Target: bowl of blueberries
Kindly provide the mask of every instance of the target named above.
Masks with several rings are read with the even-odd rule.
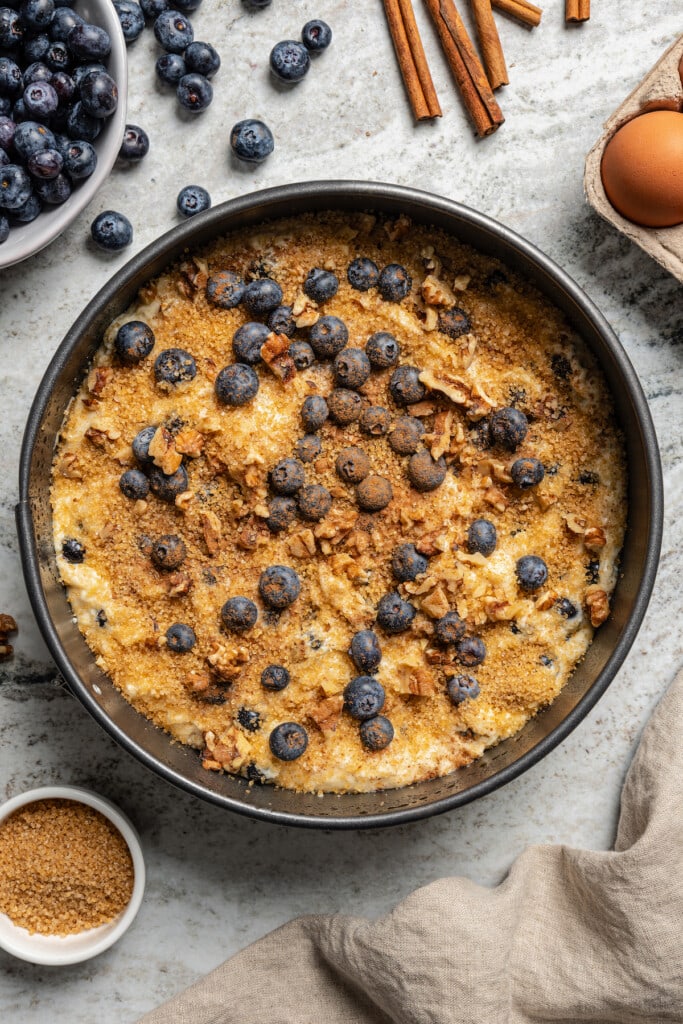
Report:
[[[0,0],[0,268],[14,265],[41,250],[59,236],[91,200],[112,169],[119,152],[125,128],[127,73],[125,40],[115,6],[108,0]]]

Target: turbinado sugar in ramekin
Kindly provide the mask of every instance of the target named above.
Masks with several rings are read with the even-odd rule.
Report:
[[[32,933],[67,935],[97,927],[112,920],[126,907],[132,895],[134,872],[131,854],[123,837],[110,821],[90,806],[68,799],[44,799],[22,807],[0,824],[0,910],[16,924]]]

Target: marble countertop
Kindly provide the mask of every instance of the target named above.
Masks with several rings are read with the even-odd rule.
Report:
[[[512,82],[500,95],[507,122],[496,135],[475,141],[423,6],[415,4],[444,115],[437,123],[413,125],[381,9],[377,0],[298,0],[248,14],[240,0],[206,0],[193,17],[196,38],[213,41],[223,58],[211,109],[192,122],[178,114],[175,99],[155,84],[153,34],[149,30],[130,50],[129,120],[148,129],[151,152],[139,166],[115,171],[88,210],[46,251],[0,276],[0,337],[6,359],[0,375],[4,411],[0,429],[5,460],[0,496],[0,611],[14,614],[20,626],[14,661],[0,665],[0,798],[55,781],[89,785],[122,805],[140,830],[148,867],[147,895],[135,925],[120,943],[93,962],[52,970],[26,965],[0,952],[0,1020],[33,1024],[51,1019],[126,1024],[250,942],[298,913],[338,911],[378,916],[415,888],[446,874],[464,874],[484,886],[500,882],[517,854],[529,843],[560,843],[608,849],[614,834],[622,780],[644,721],[683,660],[681,564],[683,545],[683,312],[680,284],[589,210],[582,193],[583,161],[608,116],[683,29],[670,0],[653,0],[646,6],[601,0],[584,27],[565,29],[562,0],[548,0],[540,29],[529,32],[503,17],[498,19]],[[596,302],[621,339],[643,382],[661,442],[667,505],[663,555],[652,602],[636,643],[606,695],[569,738],[521,779],[459,811],[393,830],[331,835],[278,828],[229,814],[176,791],[121,751],[62,688],[32,618],[21,575],[14,524],[19,445],[32,396],[57,344],[86,302],[129,257],[176,223],[175,196],[185,183],[207,186],[215,202],[282,182],[328,177],[377,179],[418,186],[476,207],[527,237],[564,267]],[[317,15],[332,24],[335,42],[297,89],[283,93],[268,80],[267,53],[278,39],[296,36],[305,21]],[[235,120],[260,116],[272,126],[277,141],[274,155],[258,169],[235,169],[228,156],[228,132]],[[108,207],[126,212],[136,229],[132,249],[111,259],[94,251],[88,241],[91,218]]]

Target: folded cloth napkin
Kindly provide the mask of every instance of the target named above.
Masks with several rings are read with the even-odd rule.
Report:
[[[613,852],[590,852],[562,846],[530,847],[519,856],[506,879],[496,889],[485,889],[464,878],[446,878],[417,891],[377,922],[342,915],[301,917],[247,948],[176,998],[142,1018],[141,1024],[450,1024],[542,1024],[549,1022],[605,1024],[683,1022],[683,676],[681,672],[647,724],[623,788],[619,826]]]

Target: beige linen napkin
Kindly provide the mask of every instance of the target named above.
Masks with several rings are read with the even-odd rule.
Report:
[[[683,1022],[683,671],[660,703],[646,727],[624,786],[614,852],[589,852],[562,846],[531,847],[520,855],[504,882],[491,891],[462,878],[445,878],[415,892],[378,923],[347,916],[309,916],[294,921],[253,944],[173,1000],[142,1018],[141,1024],[459,1024],[502,1024]]]

